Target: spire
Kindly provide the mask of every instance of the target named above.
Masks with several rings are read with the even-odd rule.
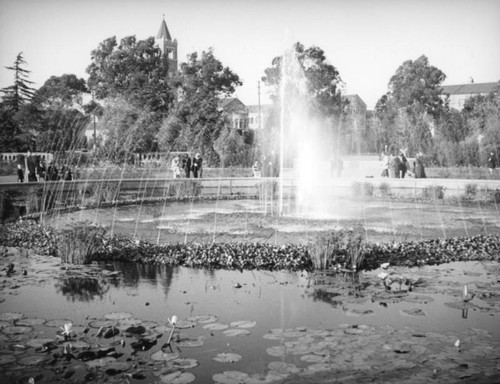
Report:
[[[160,39],[170,41],[172,41],[172,39],[166,24],[164,14],[163,16],[163,20],[161,24],[160,28],[156,37],[156,39]]]

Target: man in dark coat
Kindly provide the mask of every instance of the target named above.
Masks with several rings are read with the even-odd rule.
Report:
[[[183,160],[183,167],[185,172],[185,176],[186,178],[190,178],[191,168],[192,170],[192,165],[191,154],[186,154]]]
[[[492,176],[496,167],[497,163],[496,157],[493,151],[491,151],[489,156],[487,160],[487,165],[490,175]]]
[[[196,178],[201,178],[202,176],[202,159],[200,154],[198,152],[195,156],[195,157],[193,160],[192,171],[193,169],[193,177]]]

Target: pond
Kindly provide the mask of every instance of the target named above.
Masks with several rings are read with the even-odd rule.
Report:
[[[2,279],[0,313],[0,379],[1,383],[18,382],[53,383],[68,380],[72,382],[88,382],[229,383],[291,383],[330,382],[334,379],[349,383],[367,382],[420,383],[435,379],[439,382],[498,382],[500,375],[500,268],[498,263],[463,262],[409,269],[391,267],[358,274],[211,270],[117,263],[82,266],[62,265],[58,259],[38,256],[24,250],[5,247],[1,261]],[[384,285],[380,273],[387,273],[392,282],[388,291]],[[177,317],[174,328],[168,320]]]

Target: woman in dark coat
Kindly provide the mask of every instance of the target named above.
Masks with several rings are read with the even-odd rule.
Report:
[[[425,170],[422,158],[420,154],[417,154],[415,163],[414,168],[414,172],[415,178],[426,178]]]
[[[192,165],[193,173],[193,177],[195,178],[202,177],[202,159],[200,154],[198,152],[195,156],[195,157],[193,160],[193,167]]]

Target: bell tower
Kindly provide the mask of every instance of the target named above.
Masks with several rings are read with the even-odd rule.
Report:
[[[161,50],[168,64],[168,71],[169,75],[176,73],[178,69],[178,44],[176,39],[172,40],[169,30],[165,21],[165,17],[163,14],[163,19],[156,37],[155,40],[156,43]]]

